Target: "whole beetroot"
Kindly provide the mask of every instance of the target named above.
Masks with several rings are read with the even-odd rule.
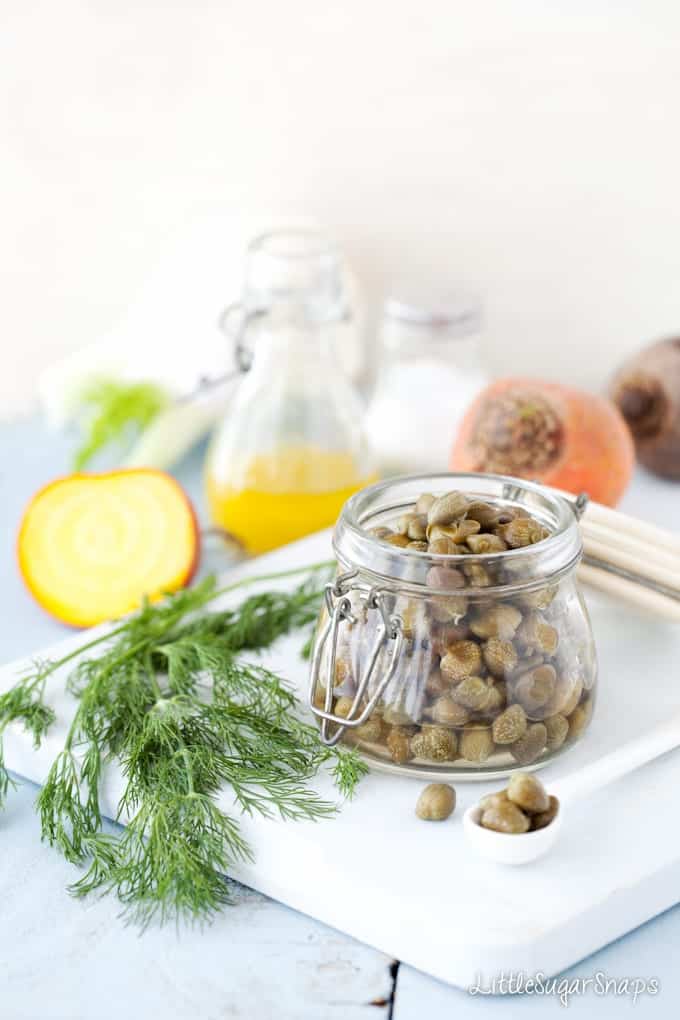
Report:
[[[491,472],[538,480],[576,494],[584,490],[594,500],[614,507],[622,496],[630,480],[635,460],[631,435],[620,413],[610,400],[557,383],[528,378],[508,378],[495,381],[481,392],[465,413],[452,451],[449,466],[452,470]]]
[[[610,395],[626,421],[632,433],[638,459],[643,465],[656,474],[670,479],[680,479],[680,338],[670,338],[648,345],[623,365],[612,381]]]

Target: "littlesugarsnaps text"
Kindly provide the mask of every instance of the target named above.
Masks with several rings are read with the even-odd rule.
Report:
[[[643,996],[657,996],[661,990],[658,978],[645,976],[613,976],[600,971],[589,977],[578,976],[570,977],[547,977],[542,971],[532,975],[522,972],[503,971],[491,977],[478,974],[467,990],[470,995],[513,995],[518,994],[556,997],[564,1008],[569,1006],[572,998],[589,994],[602,997],[609,996],[629,999],[635,1006]]]

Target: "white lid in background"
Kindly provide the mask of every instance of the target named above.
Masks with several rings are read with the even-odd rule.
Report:
[[[459,291],[446,292],[423,288],[406,287],[394,287],[392,294],[386,298],[383,307],[383,317],[406,325],[428,329],[444,335],[448,338],[460,338],[479,332],[482,324],[482,304],[479,297],[471,293]]]

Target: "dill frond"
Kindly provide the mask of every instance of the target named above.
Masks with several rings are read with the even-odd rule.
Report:
[[[4,759],[2,737],[5,729],[12,723],[21,723],[26,731],[32,735],[34,747],[39,747],[42,738],[55,718],[54,710],[44,703],[43,698],[46,679],[49,674],[44,664],[37,664],[34,672],[21,680],[18,684],[0,696],[0,810],[3,806],[10,788],[17,788],[7,770]]]
[[[53,763],[37,802],[44,839],[86,870],[72,888],[76,895],[113,892],[130,918],[141,925],[172,919],[206,920],[229,901],[225,876],[234,864],[252,859],[236,818],[221,811],[216,798],[223,787],[230,789],[240,813],[291,820],[321,820],[335,813],[337,805],[320,797],[309,782],[321,768],[329,769],[342,796],[351,797],[366,768],[354,750],[324,747],[315,727],[299,718],[296,697],[283,678],[243,656],[267,648],[279,637],[314,622],[321,602],[323,573],[316,569],[292,592],[271,591],[247,596],[237,608],[208,613],[204,609],[219,593],[212,579],[168,597],[161,605],[146,604],[111,633],[91,640],[80,659],[75,651],[57,662],[43,664],[0,699],[0,733],[9,720],[20,719],[38,742],[55,716],[43,700],[46,681],[55,670],[69,664],[68,687],[79,703],[63,749]],[[119,763],[125,784],[117,815],[127,826],[118,832],[105,832],[98,802],[103,766],[111,758]],[[2,765],[0,745],[0,796],[10,781]]]
[[[168,395],[161,387],[149,382],[126,383],[111,379],[98,379],[89,384],[80,395],[79,402],[84,417],[84,434],[82,442],[75,455],[73,465],[76,471],[82,470],[103,449],[112,443],[123,444],[149,425],[167,405],[169,401]]]

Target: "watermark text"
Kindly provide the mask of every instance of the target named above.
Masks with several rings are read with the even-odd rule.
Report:
[[[548,977],[540,971],[532,975],[522,972],[504,971],[490,978],[478,974],[467,990],[470,995],[512,995],[519,994],[556,997],[564,1007],[568,1007],[572,998],[590,994],[602,997],[607,996],[630,999],[634,1006],[642,996],[657,996],[660,991],[660,983],[657,977],[631,976],[614,977],[600,970],[589,977],[576,976],[572,977]]]

